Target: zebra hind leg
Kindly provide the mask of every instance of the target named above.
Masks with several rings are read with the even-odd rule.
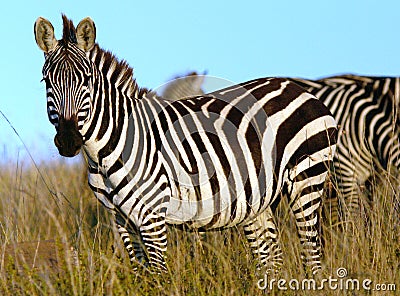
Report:
[[[253,253],[259,260],[257,267],[258,270],[265,269],[266,274],[275,274],[279,273],[283,262],[282,251],[279,242],[279,235],[272,211],[269,206],[266,210],[248,222],[243,226],[245,235],[249,243]]]
[[[289,198],[291,199],[289,203],[291,209],[294,215],[298,233],[301,245],[302,245],[301,256],[306,273],[310,270],[313,276],[321,270],[321,259],[322,255],[321,248],[321,236],[320,238],[321,228],[320,222],[321,216],[321,198],[324,188],[324,183],[326,174],[322,173],[322,174],[309,178],[302,178],[297,176],[298,181],[292,182],[292,190]]]

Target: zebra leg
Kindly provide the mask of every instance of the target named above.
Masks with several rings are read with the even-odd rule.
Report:
[[[117,228],[119,234],[128,253],[129,257],[131,263],[139,263],[145,265],[143,266],[148,266],[148,260],[142,246],[143,244],[141,240],[139,232],[134,227],[130,226],[128,218],[123,218],[122,215],[117,213],[115,216],[115,221]],[[128,232],[127,227],[129,230]]]
[[[335,163],[335,175],[337,176],[338,194],[337,199],[333,201],[336,202],[336,209],[333,207],[338,215],[338,221],[341,226],[341,229],[347,230],[351,230],[355,221],[359,221],[359,219],[363,217],[364,209],[362,199],[363,195],[358,184],[365,184],[360,180],[360,176],[355,175],[356,168],[352,167],[348,169],[344,169],[346,168],[345,164],[341,163]]]
[[[277,273],[279,272],[283,261],[281,248],[279,244],[279,235],[272,211],[269,206],[266,210],[248,222],[243,226],[245,235],[249,243],[253,253],[259,260],[258,269],[265,268],[267,273]]]
[[[131,263],[136,263],[138,262],[143,265],[146,266],[148,265],[147,259],[145,255],[145,253],[141,245],[140,238],[139,236],[134,234],[130,234],[123,226],[117,224],[118,232],[128,253]],[[130,240],[132,236],[133,240]]]
[[[321,270],[321,259],[322,255],[321,250],[321,239],[320,234],[321,230],[320,226],[321,206],[321,197],[323,193],[326,174],[326,170],[318,175],[311,177],[306,177],[303,173],[295,177],[296,182],[292,180],[289,197],[290,199],[289,204],[295,218],[299,238],[302,246],[301,255],[305,269],[310,270],[313,275],[317,273]]]
[[[365,205],[362,190],[366,182],[370,176],[370,169],[368,165],[363,164],[370,156],[366,156],[364,151],[359,151],[360,154],[364,155],[363,160],[349,152],[354,150],[354,148],[349,148],[349,144],[347,143],[353,141],[347,138],[347,136],[342,136],[342,145],[339,145],[333,164],[334,171],[333,175],[335,176],[338,190],[338,197],[335,201],[339,203],[336,207],[338,215],[338,221],[340,226],[345,230],[352,230],[354,223],[362,217],[364,213],[363,208]]]
[[[162,216],[148,215],[151,217],[146,217],[146,222],[142,224],[140,228],[140,232],[142,240],[151,269],[152,268],[159,272],[159,271],[166,272],[167,270],[164,253],[165,254],[167,247],[167,229],[164,215]]]
[[[342,221],[344,221],[343,212],[344,214],[343,207],[344,207],[342,197],[338,185],[337,180],[333,180],[333,176],[332,175],[326,183],[325,191],[323,196],[322,207],[322,221],[331,227],[337,227],[342,230]]]

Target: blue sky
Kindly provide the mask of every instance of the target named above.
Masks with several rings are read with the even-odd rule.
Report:
[[[400,76],[400,60],[397,55],[400,51],[400,1],[393,0],[277,1],[219,1],[213,0],[187,1],[6,1],[2,6],[0,56],[0,109],[9,119],[37,161],[56,160],[61,158],[53,145],[54,129],[47,119],[44,84],[40,83],[43,55],[35,43],[33,32],[33,24],[39,15],[50,20],[55,28],[57,38],[61,37],[61,13],[65,13],[75,24],[88,15],[94,20],[97,30],[97,40],[101,47],[113,51],[119,58],[127,60],[135,70],[135,76],[140,86],[156,88],[178,74],[193,70],[206,71],[210,75],[235,82],[239,82],[262,76],[286,76],[314,78],[341,73]],[[0,158],[12,161],[24,158],[26,154],[22,144],[4,119],[0,116]]]

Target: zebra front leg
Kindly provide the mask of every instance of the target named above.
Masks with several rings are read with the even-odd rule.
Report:
[[[149,263],[150,267],[157,272],[166,272],[167,270],[165,259],[164,255],[167,249],[167,228],[164,216],[159,216],[149,215],[140,227],[140,232],[143,243]]]
[[[146,257],[145,253],[141,245],[140,237],[138,235],[130,233],[122,226],[117,224],[117,226],[118,232],[128,253],[129,257],[131,263],[138,263],[142,264],[147,267],[148,265],[148,261]],[[130,240],[132,236],[133,240]]]
[[[266,210],[248,222],[243,226],[245,235],[249,243],[255,257],[258,257],[259,261],[257,267],[259,270],[264,268],[267,273],[273,274],[279,272],[282,264],[283,263],[282,252],[279,242],[279,234],[270,206]]]
[[[137,263],[142,264],[147,267],[148,265],[148,259],[146,255],[142,246],[143,244],[139,232],[136,227],[131,225],[128,218],[124,218],[122,214],[118,213],[115,216],[115,221],[117,228],[119,234],[126,249],[128,253],[129,257],[131,263]]]

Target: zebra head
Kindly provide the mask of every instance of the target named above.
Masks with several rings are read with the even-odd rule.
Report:
[[[42,72],[44,80],[46,84],[47,102],[47,108],[49,120],[55,127],[57,132],[54,142],[62,156],[72,157],[78,154],[84,142],[84,138],[82,135],[82,127],[90,118],[92,111],[91,101],[95,68],[92,62],[89,58],[89,51],[95,46],[95,38],[96,32],[94,22],[89,18],[83,19],[75,29],[72,22],[63,15],[63,38],[57,41],[54,35],[54,29],[51,23],[47,20],[41,17],[36,20],[34,28],[35,38],[38,45],[44,53],[45,61]]]

